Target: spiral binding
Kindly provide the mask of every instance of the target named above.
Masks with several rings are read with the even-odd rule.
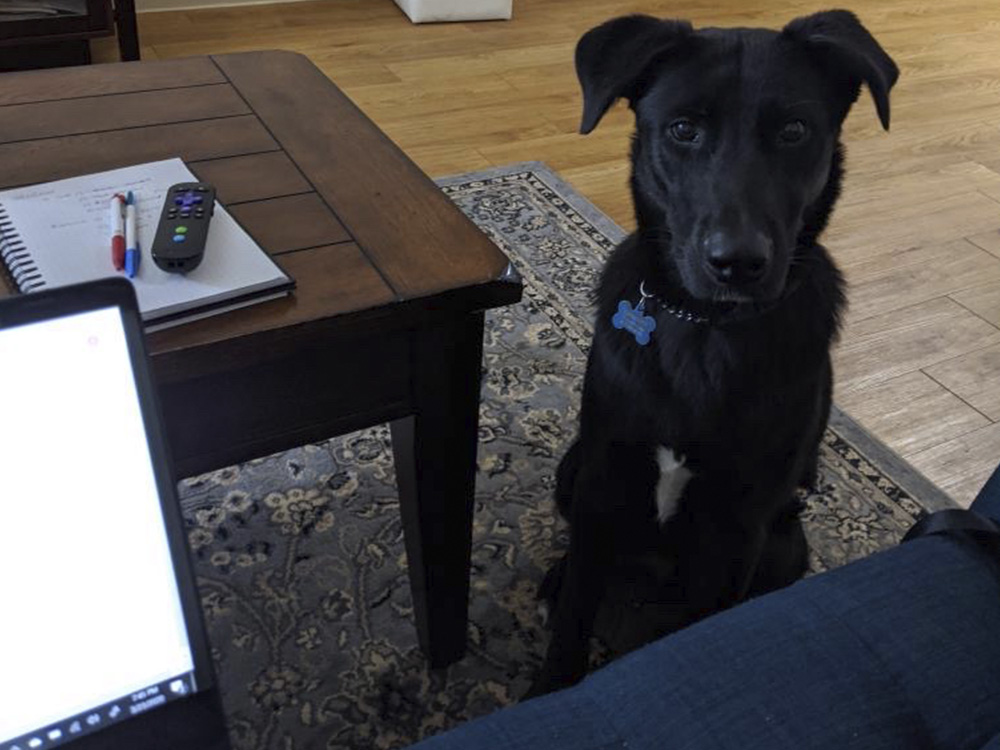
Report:
[[[46,284],[38,268],[12,222],[6,210],[0,204],[0,258],[10,278],[22,293],[32,292],[43,288]]]

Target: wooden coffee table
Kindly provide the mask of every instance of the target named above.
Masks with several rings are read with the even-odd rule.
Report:
[[[298,284],[292,296],[150,335],[148,339],[178,476],[189,476],[386,421],[390,421],[419,641],[434,667],[446,665],[463,655],[465,644],[484,309],[517,302],[522,284],[504,256],[371,121],[304,57],[287,52],[261,52],[2,75],[0,79],[0,189],[178,156],[202,179],[216,184],[220,200]]]

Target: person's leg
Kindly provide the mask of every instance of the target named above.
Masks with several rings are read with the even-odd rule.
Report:
[[[919,539],[754,600],[703,621],[618,660],[574,688],[491,715],[419,745],[420,750],[556,750],[608,748],[714,750],[837,750],[847,747],[881,750],[936,748],[980,750],[1000,729],[1000,582],[996,566],[984,564],[987,552],[977,545],[933,535]]]

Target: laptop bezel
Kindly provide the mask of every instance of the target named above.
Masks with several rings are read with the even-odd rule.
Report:
[[[173,461],[165,437],[164,423],[152,373],[134,289],[126,279],[109,278],[0,300],[0,330],[113,307],[119,309],[136,389],[171,558],[194,667],[195,695],[217,689],[205,624],[176,489]]]

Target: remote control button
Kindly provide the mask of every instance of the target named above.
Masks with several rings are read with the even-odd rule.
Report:
[[[186,239],[186,235],[184,234],[175,234],[172,239],[173,239],[173,242],[178,243],[184,242]]]
[[[180,206],[184,205],[185,202],[183,198],[177,196],[174,200],[175,205]]]
[[[177,226],[174,231],[175,231],[175,234],[185,234],[188,232],[188,228],[189,227],[181,225],[183,226]]]
[[[202,204],[203,202],[203,196],[199,195],[197,195],[193,197],[193,203],[196,204]]]
[[[197,187],[194,189],[198,192],[207,192],[207,188],[200,186],[198,187]]]

